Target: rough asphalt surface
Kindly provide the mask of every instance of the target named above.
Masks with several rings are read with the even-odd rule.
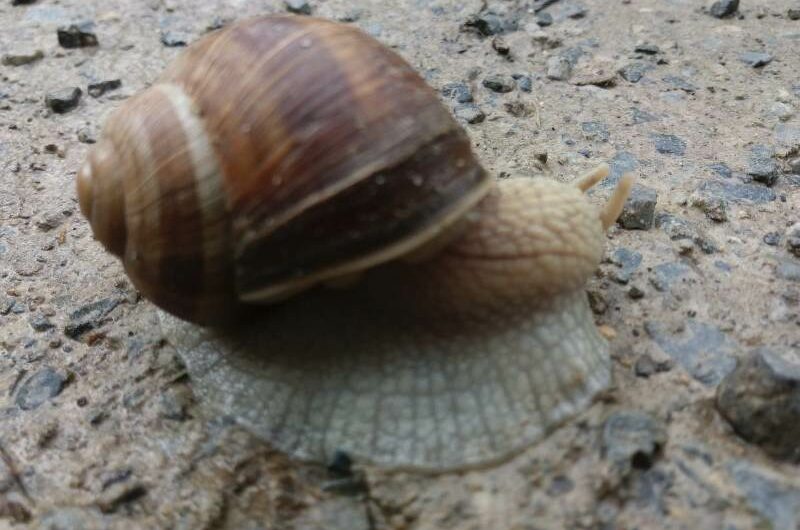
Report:
[[[800,529],[799,435],[800,413],[800,146],[800,6],[796,0],[699,2],[692,0],[433,1],[321,0],[279,2],[148,0],[133,2],[3,0],[0,10],[0,464],[0,526],[64,529],[133,528],[505,529],[614,528]],[[182,47],[212,29],[247,16],[289,9],[356,24],[398,51],[425,76],[469,132],[482,161],[498,176],[514,174],[569,180],[603,160],[612,163],[612,181],[627,170],[638,175],[638,185],[617,227],[607,237],[607,258],[587,288],[597,321],[612,343],[615,385],[591,409],[509,462],[489,469],[430,477],[351,466],[344,454],[329,469],[295,463],[222,417],[208,417],[193,399],[191,383],[174,351],[161,339],[154,307],[136,294],[117,261],[103,251],[78,211],[73,180],[107,113],[152,81]],[[595,191],[598,202],[611,190],[609,184]]]

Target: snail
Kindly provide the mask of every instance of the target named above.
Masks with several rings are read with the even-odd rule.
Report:
[[[434,92],[404,59],[355,27],[311,17],[265,16],[242,21],[204,37],[180,54],[155,84],[126,101],[112,114],[77,175],[78,202],[97,239],[122,261],[135,286],[158,307],[163,334],[185,360],[196,393],[211,411],[229,415],[278,448],[300,459],[325,462],[339,451],[385,467],[448,471],[498,462],[522,450],[583,409],[610,383],[609,347],[594,324],[583,287],[600,262],[606,229],[614,223],[630,190],[633,176],[623,175],[603,208],[591,203],[584,192],[609,174],[603,164],[571,184],[527,178],[493,179],[481,166],[467,136]]]

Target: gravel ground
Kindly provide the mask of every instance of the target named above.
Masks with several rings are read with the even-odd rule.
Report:
[[[800,144],[800,4],[794,0],[719,2],[714,7],[690,0],[554,1],[434,1],[320,0],[280,2],[150,0],[133,2],[3,0],[0,10],[0,165],[0,525],[37,528],[251,528],[402,529],[699,528],[792,530],[800,527],[799,432],[800,406]],[[289,8],[358,25],[398,51],[438,90],[468,131],[482,160],[495,175],[519,174],[569,180],[603,160],[612,163],[612,180],[631,170],[640,179],[618,227],[609,233],[606,259],[587,289],[598,324],[611,339],[615,385],[591,409],[509,462],[484,470],[424,477],[338,463],[331,469],[295,463],[222,417],[211,417],[193,400],[191,382],[173,350],[161,338],[155,308],[136,294],[118,262],[100,248],[78,210],[73,180],[107,113],[152,81],[185,44],[214,28],[250,15],[285,11]],[[598,202],[611,191],[609,184],[594,192]]]

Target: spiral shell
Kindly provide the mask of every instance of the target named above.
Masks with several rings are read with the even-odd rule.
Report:
[[[242,302],[260,303],[278,300],[322,281],[348,275],[401,256],[432,240],[486,194],[491,182],[471,151],[469,140],[433,91],[402,58],[356,28],[309,17],[269,16],[241,22],[201,39],[181,54],[152,87],[127,101],[107,121],[102,138],[77,176],[81,208],[90,221],[97,238],[122,260],[135,285],[153,302],[181,318],[203,323],[221,320]]]

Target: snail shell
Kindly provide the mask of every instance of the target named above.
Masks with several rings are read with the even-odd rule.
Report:
[[[398,56],[355,28],[309,17],[260,17],[236,24],[192,44],[151,88],[126,102],[107,122],[102,138],[77,176],[80,204],[98,239],[121,259],[137,287],[167,313],[160,313],[164,335],[183,357],[197,393],[210,410],[233,417],[273,445],[299,458],[327,462],[337,451],[390,467],[448,471],[507,459],[585,408],[610,381],[608,345],[596,330],[583,288],[602,257],[605,230],[617,218],[632,182],[623,176],[604,209],[591,204],[583,192],[609,173],[603,165],[572,186],[543,179],[506,179],[495,187],[471,151],[468,138],[424,81]],[[282,299],[319,283],[341,282],[359,272],[364,277],[351,289],[313,289],[289,300]],[[193,324],[217,321],[235,313],[240,317],[224,326],[202,327]],[[242,312],[234,311],[250,303],[283,302]],[[428,260],[398,259],[428,254]]]
[[[487,192],[491,181],[472,153],[468,138],[430,88],[403,59],[354,27],[312,18],[282,16],[256,18],[208,36],[186,50],[150,89],[128,100],[105,124],[103,137],[77,176],[81,209],[90,220],[97,238],[123,261],[127,273],[144,295],[171,313],[196,322],[210,323],[227,317],[239,302],[268,302],[285,297],[322,281],[353,273],[397,257],[435,237]]]

